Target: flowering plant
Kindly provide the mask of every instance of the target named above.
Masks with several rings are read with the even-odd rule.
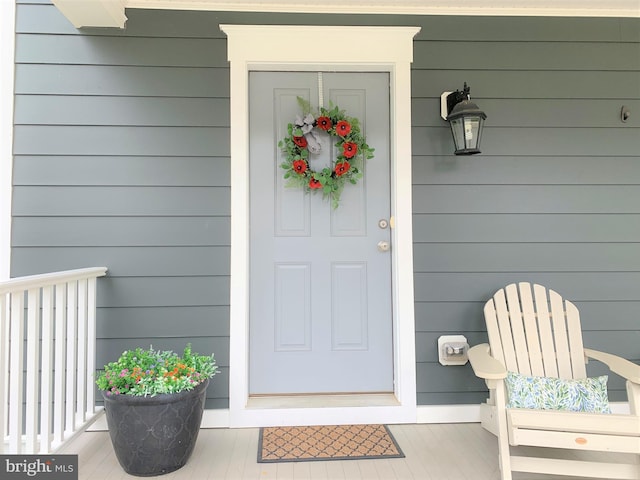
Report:
[[[342,190],[347,182],[354,184],[363,176],[362,171],[365,159],[373,158],[374,149],[369,146],[361,132],[359,119],[348,116],[336,106],[331,105],[330,110],[320,106],[318,115],[314,115],[308,102],[298,96],[298,101],[302,108],[304,117],[298,116],[294,123],[289,123],[287,129],[288,135],[277,144],[285,154],[285,161],[280,165],[285,171],[284,178],[288,180],[287,185],[301,187],[308,192],[322,191],[323,195],[331,198],[333,207],[337,208]],[[313,170],[309,163],[310,154],[318,154],[320,150],[320,136],[323,132],[336,139],[335,146],[339,151],[331,166],[318,171]]]
[[[105,391],[107,395],[113,395],[124,394],[141,396],[176,393],[189,390],[218,373],[218,369],[213,355],[205,356],[192,352],[190,343],[185,347],[182,357],[171,351],[164,351],[154,350],[152,346],[148,350],[138,349],[124,351],[117,361],[111,362],[104,366],[104,371],[100,373],[96,382],[99,389]]]

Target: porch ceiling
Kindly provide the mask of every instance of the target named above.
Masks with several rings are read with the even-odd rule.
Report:
[[[524,16],[622,17],[640,17],[640,0],[534,0],[466,0],[462,1],[442,0],[326,0],[320,2],[308,0],[102,0],[53,0],[53,2],[76,27],[107,27],[124,28],[126,20],[125,8],[184,10],[222,11],[289,12],[388,14],[459,15]]]

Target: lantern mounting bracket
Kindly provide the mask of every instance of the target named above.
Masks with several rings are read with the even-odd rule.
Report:
[[[454,92],[446,91],[441,94],[441,115],[442,119],[446,121],[450,113],[454,106],[464,100],[468,100],[470,97],[470,88],[465,81],[463,91],[457,90]]]

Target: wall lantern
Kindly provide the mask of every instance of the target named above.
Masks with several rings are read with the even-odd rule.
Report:
[[[476,104],[470,101],[469,93],[470,89],[465,82],[463,91],[445,92],[441,95],[441,117],[450,123],[452,133],[455,145],[455,155],[468,155],[480,153],[479,149],[484,121],[486,118],[486,114],[478,108]]]

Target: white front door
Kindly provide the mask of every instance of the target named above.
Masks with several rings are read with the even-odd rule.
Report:
[[[389,73],[251,72],[249,76],[250,217],[249,394],[270,394],[394,392],[394,381],[391,288],[391,253],[378,246],[380,242],[390,243]],[[374,158],[365,162],[364,178],[355,185],[347,184],[336,209],[320,193],[306,194],[300,189],[285,186],[281,164],[284,157],[277,143],[287,135],[287,127],[301,112],[297,97],[303,98],[315,108],[321,100],[326,108],[335,104],[349,116],[358,118],[369,145],[375,149]],[[314,170],[330,164],[337,151],[326,134],[320,154],[312,156],[311,166]]]

